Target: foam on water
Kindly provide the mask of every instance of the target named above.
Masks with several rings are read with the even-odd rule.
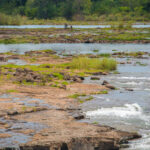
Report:
[[[117,77],[118,79],[122,79],[135,80],[150,80],[150,77]]]
[[[138,82],[140,83],[136,82],[132,81],[133,82],[127,82],[124,84],[131,85],[140,85],[144,83],[142,82]]]
[[[130,144],[130,148],[129,146],[128,150],[150,150],[150,135],[148,134],[144,134],[146,135],[143,135],[141,139],[135,141],[131,141]],[[146,130],[148,131],[145,131],[149,133],[150,131]],[[143,146],[144,144],[144,148]]]
[[[143,112],[141,107],[136,103],[132,104],[126,104],[122,107],[118,107],[106,108],[102,108],[97,110],[91,111],[87,111],[86,114],[87,117],[91,117],[104,116],[111,116],[122,117],[126,118],[138,116],[139,118],[140,116],[143,117]]]

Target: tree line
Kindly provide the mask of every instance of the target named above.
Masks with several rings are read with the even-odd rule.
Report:
[[[31,19],[37,18],[40,19],[52,19],[58,17],[63,17],[69,20],[76,19],[82,19],[86,16],[96,15],[97,16],[116,14],[120,13],[123,14],[128,14],[140,16],[148,14],[150,14],[150,0],[0,0],[0,12],[3,13],[10,15],[20,15],[29,17]]]

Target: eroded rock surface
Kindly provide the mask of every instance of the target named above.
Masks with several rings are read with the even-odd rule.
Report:
[[[29,141],[23,144],[17,143],[21,150],[118,150],[121,143],[124,143],[131,139],[139,138],[140,136],[135,133],[130,133],[114,130],[116,129],[105,126],[94,125],[86,123],[81,123],[76,121],[76,119],[82,119],[82,114],[81,110],[78,106],[78,102],[76,100],[68,98],[69,95],[78,92],[88,94],[96,92],[101,90],[105,90],[107,87],[103,86],[88,84],[76,83],[74,84],[68,85],[66,90],[44,86],[41,89],[41,86],[37,86],[33,88],[28,86],[21,86],[15,85],[17,90],[19,87],[19,93],[17,93],[19,97],[33,97],[36,99],[40,99],[49,106],[54,106],[44,110],[38,111],[38,108],[30,112],[24,110],[24,113],[16,113],[2,114],[11,106],[7,105],[2,109],[1,116],[5,118],[6,122],[2,120],[0,124],[0,127],[7,131],[8,130],[17,134],[29,136]],[[15,102],[13,108],[22,108],[19,101]],[[3,85],[3,89],[12,88],[13,85],[7,85]],[[9,137],[9,134],[5,134],[1,136],[5,139]],[[37,104],[36,100],[32,100],[30,104]],[[27,128],[30,124],[32,128]],[[3,103],[4,98],[0,99]],[[5,101],[11,100],[7,98]],[[9,123],[13,121],[13,125]],[[12,95],[16,95],[14,92]],[[17,126],[14,124],[19,124]]]

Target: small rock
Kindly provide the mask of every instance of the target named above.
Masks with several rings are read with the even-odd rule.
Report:
[[[115,90],[116,89],[113,85],[107,84],[106,83],[106,87],[110,89]]]
[[[17,111],[13,110],[9,111],[6,113],[9,115],[17,115],[19,113]]]
[[[24,103],[23,102],[19,102],[16,104],[20,105],[24,105]]]
[[[100,78],[98,77],[91,77],[91,80],[100,80]]]
[[[135,91],[133,89],[127,88],[125,89],[128,91]]]
[[[121,145],[120,148],[129,148],[129,145],[125,144],[127,145],[123,144],[125,145]]]
[[[44,136],[48,136],[48,133],[43,133],[40,135]]]
[[[60,85],[59,88],[67,90],[65,89],[67,89],[66,85]]]
[[[128,61],[127,64],[132,64],[132,62]]]
[[[4,56],[0,56],[0,61],[6,61],[6,58]]]
[[[125,64],[125,62],[120,62],[120,64]]]
[[[106,72],[97,72],[93,73],[93,75],[108,75],[108,73]]]
[[[108,81],[104,80],[102,84],[102,85],[106,85],[110,83]]]
[[[85,118],[83,113],[75,113],[71,115],[73,116],[73,118],[77,120],[84,119]]]

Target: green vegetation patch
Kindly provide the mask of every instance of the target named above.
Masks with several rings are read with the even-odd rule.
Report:
[[[84,94],[74,94],[67,97],[72,98],[77,99],[77,98],[82,96],[83,97],[87,95],[83,93]]]
[[[116,70],[117,66],[117,62],[113,59],[104,58],[102,59],[97,59],[95,58],[93,59],[85,57],[76,57],[78,58],[74,58],[70,64],[70,67],[74,69],[86,69],[90,70],[94,69],[101,70],[107,70],[109,71]]]
[[[8,89],[10,90],[6,90],[6,93],[18,93],[18,90],[12,89]]]

